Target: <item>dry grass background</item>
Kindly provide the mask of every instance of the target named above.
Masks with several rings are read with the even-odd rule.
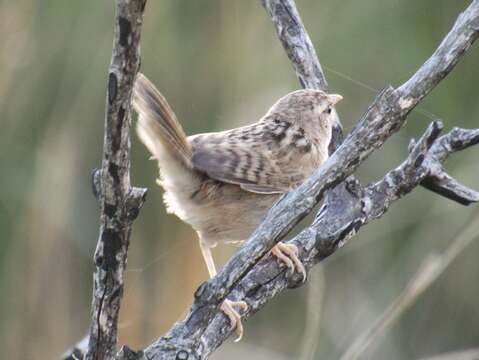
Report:
[[[5,359],[45,359],[57,357],[70,345],[85,334],[88,324],[91,287],[92,256],[98,232],[98,209],[90,190],[89,174],[101,159],[106,73],[110,55],[113,23],[113,1],[0,0],[0,249],[0,345]],[[328,260],[312,276],[313,283],[281,295],[246,324],[245,340],[239,344],[228,343],[213,357],[217,359],[338,359],[361,333],[369,327],[399,295],[428,255],[445,250],[469,221],[478,217],[477,207],[464,208],[419,189],[393,207],[383,219],[366,227],[351,243]],[[142,69],[166,95],[189,134],[231,127],[257,120],[277,97],[298,87],[294,74],[275,36],[274,30],[258,1],[206,1],[162,0],[148,2],[142,44]],[[332,89],[346,97],[338,109],[347,129],[352,127],[375,93],[359,83],[376,89],[405,80],[430,53],[469,1],[457,0],[366,0],[360,1],[302,0],[296,1],[324,65]],[[165,213],[160,189],[155,186],[156,168],[137,139],[133,138],[132,183],[150,188],[147,202],[134,226],[120,324],[120,341],[136,348],[149,343],[183,316],[194,290],[207,276],[193,230]],[[472,242],[363,355],[364,359],[415,359],[477,346],[479,337],[478,242]],[[478,127],[479,51],[476,47],[411,117],[406,128],[360,168],[359,177],[370,182],[400,162],[406,153],[408,140],[425,128],[433,113],[445,121],[446,126]],[[455,155],[447,164],[451,173],[468,185],[479,189],[478,148]],[[236,248],[224,246],[215,250],[216,257],[222,264]]]

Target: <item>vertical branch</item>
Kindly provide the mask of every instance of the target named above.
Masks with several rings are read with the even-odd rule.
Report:
[[[328,85],[322,69],[317,57],[314,46],[302,22],[295,4],[294,0],[261,0],[262,4],[266,9],[274,24],[279,38],[295,70],[301,85],[304,88],[312,88],[326,90],[328,89]]]
[[[91,315],[91,321],[87,359],[110,359],[115,355],[117,343],[117,326],[121,300],[123,292],[123,274],[126,266],[129,241],[132,223],[136,217],[145,199],[147,189],[132,188],[130,182],[130,128],[131,120],[130,103],[132,88],[140,63],[139,47],[143,13],[146,0],[117,0],[113,48],[111,61],[109,69],[106,105],[104,142],[102,166],[93,176],[94,187],[100,203],[100,233],[94,258],[95,266]]]

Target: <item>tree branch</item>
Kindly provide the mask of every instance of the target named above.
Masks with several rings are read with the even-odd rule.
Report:
[[[110,359],[115,356],[117,343],[117,325],[123,289],[123,273],[126,267],[128,247],[132,224],[144,202],[147,189],[132,188],[130,182],[130,126],[131,122],[130,103],[132,87],[140,64],[139,47],[143,13],[146,0],[117,0],[113,49],[108,78],[108,90],[106,106],[104,144],[101,170],[96,171],[92,176],[94,191],[100,203],[100,232],[94,259],[95,267],[92,306],[91,313],[92,317],[86,359]]]
[[[436,51],[408,82],[396,89],[389,86],[381,92],[343,143],[321,167],[302,185],[284,195],[269,212],[263,222],[241,249],[235,254],[216,277],[202,285],[195,293],[195,300],[186,319],[178,323],[164,336],[144,351],[148,359],[194,359],[206,357],[224,341],[230,333],[228,320],[216,310],[227,294],[233,299],[243,299],[251,305],[245,317],[249,316],[284,288],[298,285],[298,276],[286,277],[282,268],[266,254],[270,248],[287,234],[323,197],[326,191],[341,184],[342,190],[331,192],[325,201],[313,224],[292,240],[300,248],[300,257],[308,269],[317,262],[333,253],[358,231],[360,227],[383,215],[393,201],[408,193],[431,175],[449,154],[461,149],[453,144],[462,144],[464,148],[477,142],[477,130],[458,130],[436,140],[442,126],[440,122],[434,122],[418,143],[414,144],[407,160],[377,183],[363,188],[355,178],[347,179],[368,156],[404,125],[407,115],[452,69],[479,34],[479,0],[475,0],[457,20],[454,26]],[[320,84],[319,78],[323,77],[320,66],[304,66],[303,58],[310,58],[305,62],[312,65],[317,59],[308,44],[309,40],[292,0],[263,0],[264,5],[273,18],[281,39],[303,83]],[[473,191],[470,202],[479,196]]]
[[[328,84],[321,66],[318,60],[314,46],[303,24],[296,7],[294,1],[272,0],[260,0],[263,6],[271,18],[276,29],[278,37],[295,70],[299,81],[302,87],[306,88],[328,90]]]

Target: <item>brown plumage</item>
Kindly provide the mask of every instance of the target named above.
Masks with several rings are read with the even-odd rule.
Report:
[[[282,193],[300,184],[327,159],[332,125],[331,109],[342,97],[338,95],[331,95],[319,90],[299,90],[286,95],[276,102],[262,119],[251,125],[220,132],[199,134],[187,137],[166,100],[146,77],[139,73],[134,88],[133,106],[139,115],[137,130],[140,138],[160,165],[160,184],[165,190],[164,200],[169,211],[191,225],[198,233],[202,250],[210,275],[214,277],[216,273],[210,249],[219,242],[240,242],[247,239],[259,224],[270,207]],[[296,255],[297,250],[292,245],[279,243],[271,252],[292,268],[304,273],[304,269]],[[239,315],[231,305],[246,306],[243,302],[226,301],[222,308],[231,320],[238,333],[243,333]]]

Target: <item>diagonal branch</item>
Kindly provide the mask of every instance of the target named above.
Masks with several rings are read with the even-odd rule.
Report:
[[[475,191],[461,184],[455,179],[449,175],[441,168],[432,170],[430,174],[421,184],[424,187],[444,197],[464,205],[469,205],[479,200]]]
[[[295,70],[299,81],[302,87],[306,88],[328,90],[328,84],[321,66],[318,60],[315,48],[303,24],[296,7],[294,1],[270,0],[261,0],[262,5],[266,9],[274,24],[279,38]]]
[[[131,120],[130,105],[131,91],[140,62],[139,47],[143,13],[146,0],[117,0],[113,49],[108,78],[108,91],[106,104],[105,127],[102,167],[93,176],[94,188],[100,203],[100,233],[94,258],[95,266],[92,307],[91,312],[92,319],[90,328],[88,350],[85,359],[112,359],[116,353],[117,339],[117,326],[123,287],[123,273],[126,267],[127,253],[132,224],[144,202],[147,189],[132,188],[130,182],[130,126]]]

